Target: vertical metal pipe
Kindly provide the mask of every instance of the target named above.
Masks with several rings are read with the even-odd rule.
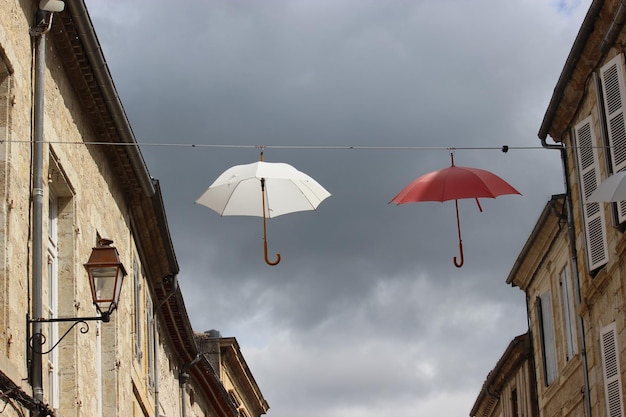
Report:
[[[43,142],[44,100],[45,57],[46,41],[45,32],[35,34],[34,84],[33,127],[33,139],[32,143],[33,151],[33,178],[32,201],[33,207],[32,260],[32,315],[34,319],[42,318],[43,312],[42,299],[43,293],[42,289],[43,247]],[[42,354],[37,349],[33,349],[31,363],[31,382],[34,400],[43,401],[42,368]],[[42,324],[34,322],[32,332],[34,346],[41,346]]]
[[[187,414],[186,407],[185,393],[186,389],[186,383],[181,383],[179,387],[179,395],[181,403],[181,417],[186,417]]]
[[[186,392],[187,382],[189,378],[189,371],[195,364],[199,362],[202,356],[202,352],[198,352],[193,360],[183,365],[179,373],[179,383],[181,407],[181,417],[187,417],[186,398]]]
[[[157,314],[158,308],[153,308],[153,319],[152,323],[153,329],[153,346],[151,347],[153,350],[153,367],[154,389],[155,413],[155,417],[161,417],[160,411],[159,388],[159,372],[158,353]]]

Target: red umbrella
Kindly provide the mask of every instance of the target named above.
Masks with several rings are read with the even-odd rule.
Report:
[[[478,205],[479,211],[483,211],[477,198],[495,198],[500,195],[511,194],[521,194],[508,183],[493,173],[481,169],[455,166],[453,153],[451,156],[451,167],[431,172],[417,178],[400,191],[389,203],[402,204],[416,202],[436,201],[440,202],[455,200],[460,256],[460,262],[454,257],[454,265],[460,268],[464,262],[458,207],[458,199],[474,198]]]

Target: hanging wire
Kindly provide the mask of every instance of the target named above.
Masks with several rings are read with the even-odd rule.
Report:
[[[53,144],[79,145],[100,146],[112,146],[153,147],[198,148],[229,149],[275,149],[298,150],[401,150],[428,151],[444,151],[467,150],[499,150],[505,154],[510,150],[539,150],[546,149],[542,146],[511,146],[507,145],[495,146],[456,146],[452,147],[434,146],[376,146],[354,145],[258,145],[212,144],[190,143],[160,143],[118,142],[96,141],[44,141],[44,143]],[[602,146],[584,147],[572,146],[566,145],[564,149],[574,149],[578,148],[593,149],[613,149],[626,148],[623,146]],[[0,144],[11,143],[33,143],[33,140],[0,140]]]

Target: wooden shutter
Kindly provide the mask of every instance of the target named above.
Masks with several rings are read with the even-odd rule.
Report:
[[[607,417],[623,417],[623,404],[622,397],[621,378],[619,362],[619,352],[616,337],[617,336],[615,322],[601,329],[600,334],[601,351],[603,372],[603,377],[605,396],[605,400],[607,411],[606,413]]]
[[[608,136],[608,144],[610,147],[610,159],[612,172],[615,173],[626,169],[626,125],[625,120],[626,92],[626,87],[624,73],[624,58],[623,54],[619,54],[600,69],[600,76],[603,92],[603,101],[605,113]],[[626,221],[626,201],[622,201],[617,204],[618,221],[621,223]]]
[[[586,200],[597,187],[600,182],[599,163],[596,138],[592,126],[592,119],[590,115],[574,127],[577,145],[578,163],[578,173],[580,177],[584,223],[587,252],[588,269],[592,271],[608,262],[608,250],[606,224],[602,203],[585,203]]]

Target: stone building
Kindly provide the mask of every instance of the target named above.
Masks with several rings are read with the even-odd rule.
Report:
[[[219,331],[213,330],[203,333],[196,333],[196,340],[199,348],[205,358],[209,362],[221,381],[239,412],[239,417],[258,417],[266,413],[269,407],[260,390],[243,356],[236,338],[232,337],[222,337]]]
[[[0,0],[0,238],[3,249],[0,253],[0,408],[5,416],[43,415],[70,416],[190,416],[237,417],[240,413],[209,361],[199,353],[177,280],[179,268],[170,237],[159,184],[149,174],[116,91],[83,0]],[[108,285],[91,288],[85,266],[91,254],[110,243],[102,239],[111,239],[125,274],[113,312],[95,310],[94,300]],[[84,324],[75,320],[86,316]],[[60,322],[51,319],[69,318]]]
[[[525,292],[529,327],[528,333],[514,339],[487,378],[470,413],[470,417],[535,417],[539,415],[539,408],[551,416],[550,411],[567,412],[582,410],[582,397],[576,394],[582,384],[582,359],[578,349],[575,313],[575,289],[572,277],[565,211],[565,194],[552,196],[543,209],[533,230],[517,258],[506,281]],[[568,406],[561,408],[560,400],[551,404],[551,398],[567,398]]]
[[[512,340],[492,371],[488,375],[470,413],[470,417],[538,417],[538,410],[536,400],[534,370],[530,345],[530,338],[528,333],[516,337]]]
[[[572,249],[570,258],[571,278],[580,294],[575,311],[580,318],[575,341],[579,343],[577,350],[584,360],[582,365],[583,379],[579,392],[569,393],[572,400],[577,395],[583,396],[584,416],[624,417],[624,376],[626,361],[626,333],[625,296],[626,272],[624,268],[626,241],[624,234],[626,222],[626,205],[622,203],[588,202],[587,198],[610,175],[626,168],[626,121],[624,116],[626,93],[624,54],[626,50],[626,6],[622,1],[608,0],[592,2],[561,73],[539,131],[539,137],[545,147],[559,150],[563,163],[563,174],[567,183],[568,227]],[[561,375],[568,371],[557,363],[556,369],[557,383],[562,381]],[[552,401],[566,404],[567,397],[554,396]],[[545,387],[546,394],[550,393],[550,387]]]
[[[584,409],[584,398],[581,394],[581,388],[584,384],[584,360],[579,347],[579,335],[576,311],[576,286],[573,270],[576,266],[572,265],[568,234],[565,195],[554,195],[545,206],[531,234],[518,257],[507,279],[507,283],[520,288],[525,293],[529,327],[529,339],[532,349],[535,379],[533,379],[535,402],[543,415],[582,416]],[[537,415],[523,413],[517,415]]]
[[[562,70],[538,133],[543,147],[560,155],[566,187],[566,195],[550,201],[551,214],[545,210],[507,280],[525,292],[528,306],[529,326],[536,372],[537,401],[540,415],[568,417],[579,416],[624,417],[624,380],[626,368],[626,300],[625,295],[626,273],[626,204],[622,202],[589,202],[588,198],[608,176],[626,169],[626,120],[624,114],[626,99],[626,69],[624,55],[626,51],[626,3],[618,0],[593,0]]]

